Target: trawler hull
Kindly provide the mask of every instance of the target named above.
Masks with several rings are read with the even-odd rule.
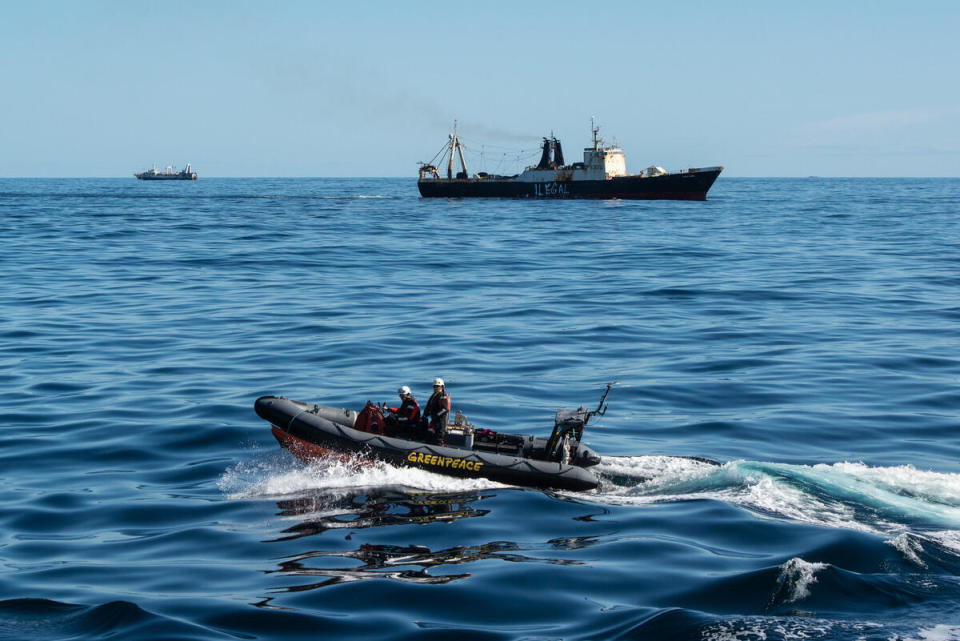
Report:
[[[197,180],[198,174],[192,170],[191,164],[187,163],[185,168],[179,171],[175,171],[172,166],[168,166],[165,170],[161,171],[154,166],[152,169],[137,173],[133,173],[135,177],[140,180],[163,181],[180,181],[184,180],[193,181]]]
[[[183,175],[178,174],[172,175],[166,175],[162,174],[158,175],[153,175],[146,173],[135,174],[135,177],[141,180],[158,181],[164,181],[177,180],[181,181],[186,180],[197,180],[198,178],[197,174]]]
[[[652,176],[629,175],[599,180],[590,180],[522,181],[515,178],[493,178],[419,179],[418,188],[422,197],[459,198],[478,197],[505,198],[567,198],[600,199],[677,200],[705,201],[708,191],[722,171],[722,167],[714,167],[706,169],[693,169],[683,172]]]

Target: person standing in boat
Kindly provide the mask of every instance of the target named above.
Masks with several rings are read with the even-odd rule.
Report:
[[[401,400],[401,405],[397,408],[390,407],[387,417],[387,426],[391,436],[398,436],[410,439],[420,422],[420,407],[408,386],[404,385],[398,389],[398,395]]]
[[[425,440],[432,442],[442,442],[445,435],[450,405],[450,398],[446,392],[443,379],[435,378],[433,385],[433,393],[427,403],[422,421],[425,432]]]

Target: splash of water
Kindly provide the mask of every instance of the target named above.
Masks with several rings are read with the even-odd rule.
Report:
[[[823,563],[813,563],[805,561],[801,558],[795,557],[780,566],[780,573],[777,580],[778,592],[784,595],[783,603],[794,603],[810,597],[810,586],[817,582],[816,573],[826,568],[829,564]]]
[[[447,476],[416,468],[396,467],[381,461],[369,461],[357,458],[319,460],[308,465],[298,463],[283,452],[268,457],[235,464],[225,471],[218,483],[219,489],[232,499],[285,497],[300,493],[319,490],[332,491],[371,487],[401,487],[430,492],[461,492],[506,487],[485,479],[466,479]]]

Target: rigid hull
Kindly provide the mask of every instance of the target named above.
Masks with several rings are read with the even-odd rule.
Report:
[[[183,170],[175,171],[172,166],[168,166],[165,170],[161,171],[154,167],[145,171],[133,174],[137,179],[144,180],[159,180],[163,181],[170,180],[198,180],[198,174],[192,170],[191,164],[187,163],[186,167]]]
[[[629,175],[598,180],[576,180],[564,179],[562,172],[557,172],[557,180],[537,181],[525,181],[514,178],[478,178],[422,179],[417,182],[421,196],[454,198],[467,197],[524,198],[576,198],[609,199],[684,200],[704,201],[708,191],[722,171],[722,166],[654,176]]]
[[[170,175],[166,174],[150,174],[145,172],[145,173],[136,175],[137,178],[141,180],[197,180],[198,176],[194,173],[189,175],[175,174]]]
[[[593,145],[583,148],[583,161],[566,164],[560,141],[555,136],[544,137],[539,162],[516,175],[508,176],[480,172],[472,175],[468,172],[464,156],[464,146],[455,130],[449,141],[430,163],[420,163],[418,188],[422,197],[564,198],[674,200],[702,201],[722,170],[722,165],[669,172],[654,164],[638,174],[627,173],[624,151],[616,145],[607,145],[599,136],[599,128],[592,126]],[[460,171],[454,172],[454,157],[460,157]],[[441,174],[439,167],[446,164],[445,178]],[[446,159],[446,163],[437,163],[437,158]]]
[[[346,454],[368,459],[379,459],[398,466],[414,467],[461,478],[484,478],[510,485],[583,491],[598,488],[600,479],[590,470],[574,462],[581,461],[588,466],[599,461],[599,457],[585,446],[579,446],[568,463],[535,459],[522,453],[546,445],[545,439],[522,435],[510,435],[520,443],[501,447],[499,443],[470,442],[451,427],[444,444],[432,444],[353,429],[358,413],[351,410],[314,405],[281,397],[265,396],[255,402],[255,412],[271,424],[271,431],[280,444],[301,460],[310,461],[326,457]]]

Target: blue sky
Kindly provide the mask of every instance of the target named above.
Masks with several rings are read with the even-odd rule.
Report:
[[[643,2],[331,2],[32,2],[11,0],[0,11],[0,176],[124,176],[153,164],[192,164],[202,176],[415,176],[418,161],[432,159],[457,119],[471,170],[508,171],[550,131],[562,140],[568,161],[577,159],[590,137],[590,116],[596,116],[604,137],[624,147],[629,171],[656,164],[672,169],[723,164],[729,176],[960,176],[960,2]]]

